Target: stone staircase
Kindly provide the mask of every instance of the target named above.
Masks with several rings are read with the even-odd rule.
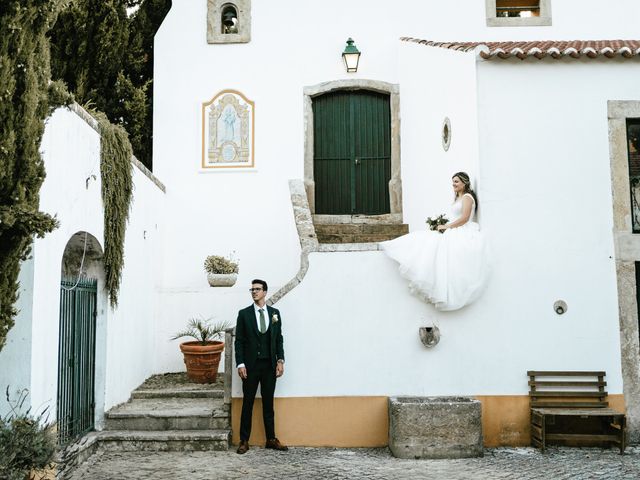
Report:
[[[316,233],[319,243],[368,243],[379,242],[394,239],[409,232],[407,224],[395,223],[338,223],[334,224],[316,223],[315,228]]]
[[[112,451],[189,451],[228,450],[231,432],[230,421],[230,405],[224,403],[223,374],[219,374],[216,384],[196,384],[188,382],[184,372],[152,376],[133,392],[130,400],[126,403],[113,408],[105,416],[105,429],[97,435],[101,449]]]

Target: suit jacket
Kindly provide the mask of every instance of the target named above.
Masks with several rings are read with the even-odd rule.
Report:
[[[244,363],[248,370],[253,369],[257,361],[259,342],[259,331],[257,325],[254,304],[239,311],[236,326],[235,351],[236,365]],[[267,305],[267,314],[266,319],[270,333],[270,349],[269,356],[271,360],[274,371],[278,360],[284,360],[283,340],[281,323],[282,321],[279,310]],[[277,321],[274,321],[274,315],[277,315]]]

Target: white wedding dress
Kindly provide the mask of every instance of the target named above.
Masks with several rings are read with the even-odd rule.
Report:
[[[447,311],[457,310],[473,302],[480,296],[487,282],[489,272],[486,242],[475,220],[475,200],[469,221],[460,227],[448,229],[443,233],[429,230],[425,225],[425,230],[417,231],[380,244],[387,255],[398,262],[401,275],[409,281],[409,289],[426,301],[434,304],[438,310]],[[462,214],[462,202],[459,198],[452,206],[451,213],[447,216],[450,220],[459,218]]]

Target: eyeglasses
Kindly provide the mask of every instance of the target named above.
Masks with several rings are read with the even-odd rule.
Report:
[[[249,291],[252,292],[262,291],[264,289],[262,288],[250,288]]]

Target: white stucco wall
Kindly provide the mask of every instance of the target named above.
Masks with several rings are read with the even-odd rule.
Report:
[[[438,84],[452,86],[440,94],[446,99],[441,103],[419,88],[430,89],[435,81],[402,80],[404,97],[403,110],[403,189],[414,192],[405,196],[405,211],[415,212],[417,229],[431,208],[443,201],[437,195],[448,194],[450,173],[474,163],[473,155],[479,154],[481,226],[491,245],[493,274],[485,294],[474,304],[457,312],[439,312],[410,296],[393,263],[380,252],[311,254],[309,271],[303,282],[276,305],[282,312],[288,368],[278,387],[278,396],[400,395],[524,395],[528,391],[526,370],[606,370],[609,393],[622,394],[617,292],[614,260],[607,121],[607,99],[638,99],[640,66],[632,61],[479,62],[477,75],[466,71],[466,85],[460,81],[461,70],[476,62],[474,55],[410,45],[400,58],[414,60],[422,48],[438,76]],[[430,130],[441,126],[420,113],[433,111],[439,119],[442,107],[452,111],[453,141],[448,154],[442,153],[440,137]],[[443,334],[440,344],[429,351],[418,342],[417,327],[434,322],[438,323]],[[472,99],[477,82],[478,98],[467,109],[478,114],[479,150],[475,119],[457,106]],[[568,303],[568,312],[561,316],[553,312],[553,303],[560,299]],[[240,381],[234,376],[234,395],[241,396]],[[445,187],[435,186],[443,178]]]
[[[512,338],[529,338],[529,348],[523,352],[532,356],[539,343],[533,339],[540,335],[551,355],[540,355],[535,368],[548,369],[562,365],[569,369],[595,368],[607,370],[610,391],[621,391],[619,328],[612,228],[612,208],[607,110],[607,100],[637,99],[640,95],[637,80],[640,66],[636,61],[604,60],[562,61],[480,62],[478,76],[480,109],[481,193],[483,227],[491,231],[495,258],[495,276],[487,297],[515,315],[513,321],[504,323],[503,329]],[[570,309],[563,317],[553,314],[550,307],[556,299],[565,299]]]
[[[399,63],[401,94],[401,118],[403,206],[404,221],[409,224],[411,230],[424,229],[426,217],[434,217],[449,210],[453,197],[451,186],[451,177],[454,172],[465,171],[470,174],[475,187],[477,187],[478,157],[478,143],[476,81],[476,62],[472,55],[453,54],[447,50],[426,47],[418,44],[402,42],[399,52]],[[442,145],[442,130],[445,117],[449,117],[451,142],[447,152]]]
[[[41,239],[35,239],[31,260],[23,266],[20,279],[33,275],[32,290],[23,292],[21,313],[17,319],[18,325],[11,333],[11,341],[18,333],[30,346],[28,358],[11,347],[2,351],[2,366],[20,363],[20,368],[13,368],[2,378],[3,384],[24,385],[31,391],[31,404],[35,407],[49,405],[55,413],[57,393],[58,353],[61,263],[66,244],[76,232],[86,232],[104,246],[100,170],[100,139],[98,133],[74,112],[61,107],[48,120],[41,146],[47,176],[40,192],[40,209],[57,217],[61,226]],[[108,307],[103,276],[98,272],[98,303],[96,357],[96,394],[98,422],[105,409],[128,398],[130,391],[143,381],[152,370],[153,329],[156,304],[156,278],[162,263],[159,258],[161,219],[164,193],[135,166],[133,171],[134,193],[125,244],[125,262],[118,306],[115,310]]]
[[[5,392],[8,387],[11,401],[17,400],[20,391],[30,388],[31,375],[30,364],[30,359],[32,348],[31,341],[32,333],[30,320],[32,315],[32,298],[31,294],[33,286],[33,257],[31,256],[22,263],[18,279],[19,285],[19,296],[15,306],[17,313],[14,326],[8,333],[5,345],[0,353],[0,408],[0,417],[12,411],[9,403],[5,401]]]
[[[483,201],[481,216],[491,214],[492,188],[508,188],[511,179],[498,169],[508,158],[489,149],[479,157],[477,105],[486,101],[475,98],[474,56],[435,51],[397,41],[402,35],[437,40],[489,40],[626,38],[635,36],[640,5],[632,0],[616,2],[615,8],[593,0],[552,0],[552,27],[487,28],[484,1],[441,2],[361,0],[348,2],[328,1],[315,8],[306,3],[287,0],[275,6],[268,2],[252,2],[252,39],[249,44],[215,45],[206,44],[206,2],[176,0],[155,39],[154,118],[154,170],[167,184],[162,272],[159,283],[160,301],[155,333],[155,372],[184,370],[177,344],[168,340],[192,315],[234,321],[237,310],[250,302],[246,289],[252,277],[266,278],[273,292],[291,279],[298,270],[299,248],[286,180],[303,177],[304,155],[303,88],[326,81],[360,78],[400,84],[403,197],[404,216],[411,229],[422,228],[426,217],[443,211],[450,199],[449,183],[452,172],[466,169],[474,176]],[[468,329],[478,339],[491,334],[489,364],[502,364],[520,349],[529,334],[515,319],[524,310],[533,323],[563,321],[577,313],[570,300],[570,314],[557,318],[550,307],[557,298],[569,299],[564,280],[556,285],[540,273],[540,289],[523,288],[513,294],[515,280],[523,280],[519,269],[502,269],[505,264],[521,265],[523,261],[509,257],[534,248],[511,245],[496,267],[500,279],[473,309],[448,315],[452,324],[474,318],[475,324]],[[201,171],[201,104],[223,89],[237,89],[255,102],[255,169]],[[210,289],[201,266],[206,255],[234,253],[241,261],[237,286],[227,289]],[[495,249],[500,250],[513,231],[503,215],[512,205],[506,201],[487,221],[486,229],[499,238]],[[297,309],[292,300],[307,301],[302,294],[319,268],[330,279],[329,260],[318,256],[303,283],[279,303]],[[340,55],[350,35],[363,53],[358,74],[346,74]],[[505,372],[510,391],[524,392],[523,370],[532,366],[517,362]],[[607,273],[606,311],[611,314],[616,285],[609,266],[599,265],[591,274]],[[441,148],[440,131],[445,114],[452,120],[452,147],[446,154]],[[379,253],[347,255],[357,273],[363,258],[382,264]],[[349,284],[327,285],[318,296],[328,303]],[[538,115],[548,116],[532,94],[528,102]],[[600,230],[597,245],[610,247],[610,239]],[[502,137],[492,133],[493,148],[502,148]],[[603,352],[617,362],[618,346]],[[282,393],[303,394],[304,383]],[[540,246],[542,237],[530,236],[524,240]],[[414,319],[420,307],[415,305],[405,312]],[[599,189],[608,186],[608,177],[600,175]],[[341,299],[345,319],[354,316]],[[435,390],[447,390],[446,383],[430,385]],[[531,308],[531,299],[540,297],[539,307]],[[576,276],[577,261],[566,267]],[[618,367],[609,364],[599,367],[615,372]],[[573,368],[587,368],[576,359]],[[590,337],[579,349],[596,341]],[[540,181],[546,183],[546,174],[539,172]],[[620,389],[614,373],[613,387]],[[540,266],[536,257],[525,257]],[[370,392],[379,391],[373,381]],[[505,304],[505,296],[514,298]]]

